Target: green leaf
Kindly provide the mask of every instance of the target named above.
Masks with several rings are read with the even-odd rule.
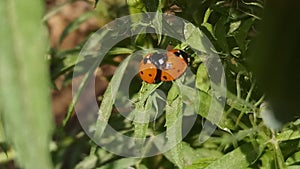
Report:
[[[231,22],[230,25],[228,33],[230,35],[232,35],[232,33],[239,29],[240,25],[241,25],[241,21],[239,20],[240,21]]]
[[[208,39],[205,36],[200,30],[200,29],[196,27],[191,23],[187,23],[184,28],[184,36],[186,40],[186,43],[193,48],[205,53],[210,53],[209,51],[211,50],[209,45],[210,43]]]
[[[274,140],[271,141],[272,145],[273,143],[274,149],[274,154],[275,158],[274,159],[276,163],[276,166],[278,166],[278,168],[285,168],[286,166],[285,164],[283,155],[279,146],[279,145],[278,141],[274,139]]]
[[[138,101],[135,105],[135,109],[133,110],[134,118],[134,123],[133,121],[134,127],[134,137],[137,138],[143,138],[141,139],[137,139],[136,141],[136,145],[137,149],[142,150],[143,148],[144,143],[147,133],[147,131],[150,119],[150,115],[154,113],[152,107],[152,105],[154,97],[150,95],[162,84],[150,84],[143,82],[143,84],[139,93],[139,96]]]
[[[95,169],[115,169],[113,168],[118,169],[127,169],[132,166],[136,164],[134,163],[137,163],[139,159],[135,158],[125,158],[117,160],[116,160],[101,167]]]
[[[160,44],[161,43],[162,35],[162,14],[161,12],[157,12],[155,15],[155,17],[153,21],[152,22],[153,25],[156,32],[157,38],[158,36],[158,42],[156,43]]]
[[[0,143],[3,143],[7,141],[7,140],[4,128],[3,118],[0,116]],[[0,115],[2,113],[0,109]],[[2,103],[2,102],[0,99],[1,103]]]
[[[214,34],[217,40],[218,45],[219,45],[224,52],[229,53],[229,48],[226,35],[227,31],[227,27],[226,25],[228,21],[228,16],[221,16],[221,17],[217,22],[214,28]]]
[[[229,153],[228,153],[222,157],[218,160],[214,162],[204,169],[224,169],[224,167],[232,169],[244,169],[250,165],[256,160],[257,156],[257,154],[255,150],[251,144],[247,143],[248,144],[244,144]]]
[[[283,142],[281,141],[286,141],[290,140],[299,139],[300,137],[300,131],[298,130],[286,129],[288,130],[285,130],[278,134],[276,137],[277,140]]]
[[[299,139],[294,139],[296,140],[289,140],[282,142],[280,142],[280,149],[284,157],[287,158],[293,154],[299,151],[300,149],[300,144]],[[272,141],[274,142],[273,139]],[[276,141],[278,141],[277,139]]]
[[[186,169],[194,169],[194,168],[198,169],[202,167],[202,163],[204,167],[201,168],[204,168],[205,167],[223,155],[219,151],[204,149],[206,148],[197,149],[193,149],[189,144],[185,142],[181,142],[182,149],[183,155],[184,165],[187,166],[183,168]],[[170,161],[175,164],[177,164],[176,163],[172,157],[172,151],[167,151],[169,152],[164,153],[164,156]]]
[[[0,20],[1,24],[0,33],[0,37],[5,40],[0,40],[0,47],[1,51],[0,60],[0,97],[6,99],[1,99],[1,116],[3,116],[4,126],[8,138],[11,142],[16,153],[17,163],[21,168],[30,169],[53,169],[49,151],[49,143],[52,127],[52,123],[49,94],[49,76],[47,72],[47,67],[45,58],[46,52],[46,37],[45,29],[41,22],[44,6],[42,1],[3,0],[0,3]]]
[[[147,169],[149,168],[145,165],[141,164],[137,167],[140,169]]]
[[[135,128],[134,129],[134,137],[137,138],[146,138],[147,130],[150,118],[150,113],[152,106],[152,102],[150,98],[146,101],[145,107],[138,107],[133,111],[134,113],[134,121],[133,123]]]
[[[73,69],[76,63],[77,63],[77,59],[78,55],[70,55],[68,56],[63,58],[55,59],[54,60],[52,64],[54,65],[51,71],[51,79],[54,80],[60,76],[61,75]]]
[[[238,30],[233,33],[233,35],[243,55],[246,51],[247,47],[246,39],[248,35],[249,30],[253,24],[254,20],[255,22],[255,18],[252,18],[248,19],[242,22]]]
[[[184,115],[192,115],[198,111],[199,109],[199,103],[198,90],[193,87],[192,87],[185,85],[180,84],[179,87],[181,91],[182,99],[184,104],[189,106],[185,106],[184,111]]]
[[[295,165],[291,166],[288,166],[287,169],[299,169],[300,167],[300,165]]]
[[[122,79],[129,62],[132,56],[133,55],[130,55],[122,62],[116,71],[109,84],[104,94],[103,99],[98,112],[98,117],[96,123],[96,128],[94,136],[97,140],[98,139],[101,137],[108,122],[109,117],[110,117],[114,102]]]
[[[186,167],[183,169],[203,169],[208,166],[208,165],[216,160],[215,158],[202,158],[198,160],[194,163],[194,164]]]
[[[87,84],[87,82],[92,74],[93,74],[93,71],[89,71],[88,73],[84,75],[83,79],[80,84],[78,88],[78,89],[74,95],[71,103],[68,108],[68,110],[66,116],[63,121],[63,126],[66,126],[67,122],[69,121],[71,117],[75,106],[78,101],[80,95],[82,91],[85,87]]]
[[[258,2],[264,3],[263,2],[263,1],[254,2],[250,2],[240,1],[243,3],[248,6],[253,6],[258,7],[263,9],[265,7],[263,5]]]
[[[95,0],[94,6],[95,8],[98,4],[99,0]]]
[[[227,97],[226,104],[233,108],[242,112],[243,111],[247,111],[245,110],[249,111],[254,110],[256,109],[255,105],[251,103],[246,101],[246,100],[239,98],[234,94],[229,91],[227,91]]]
[[[66,37],[68,35],[75,30],[78,29],[81,24],[89,19],[94,16],[95,16],[95,12],[93,11],[89,12],[87,12],[81,15],[77,18],[75,19],[68,25],[66,27],[62,33],[60,37],[59,41],[60,45]]]
[[[16,154],[15,151],[11,150],[9,151],[1,152],[0,155],[0,163],[3,164],[13,160],[16,158]]]
[[[262,169],[266,169],[275,168],[274,165],[274,158],[271,151],[268,151],[264,153],[260,158],[260,159],[262,163],[261,169],[262,167]]]
[[[93,155],[94,156],[89,156],[85,158],[81,161],[75,166],[75,169],[92,169],[96,166],[97,158],[97,157]]]
[[[197,74],[196,83],[197,88],[201,90],[201,91],[208,92],[210,88],[210,82],[206,68],[204,64],[200,64],[197,70]]]
[[[133,50],[128,48],[116,47],[112,48],[108,53],[108,55],[117,55],[132,54],[133,52]]]
[[[204,168],[208,166],[210,164],[223,156],[223,154],[219,151],[211,149],[205,148],[195,149],[195,154],[198,154],[199,158],[196,158],[198,159],[192,162],[194,163],[190,166],[201,168]]]
[[[97,157],[98,155],[98,163],[101,163],[102,164],[113,159],[114,158],[115,158],[114,154],[110,153],[105,150],[101,148],[97,148],[99,149],[95,152],[96,154]],[[90,153],[90,156],[94,156],[94,154],[92,153]],[[95,146],[99,147],[98,146],[98,145],[95,144]],[[93,152],[92,150],[91,152]]]
[[[212,10],[209,8],[208,8],[205,13],[203,21],[204,22],[200,25],[206,28],[212,36],[212,37],[216,38],[215,37],[212,24],[209,23],[208,20],[210,16],[213,11],[214,10]]]
[[[179,86],[175,84],[177,83],[173,83],[172,87],[168,93],[166,109],[166,121],[165,126],[167,127],[166,132],[166,136],[168,140],[167,144],[170,145],[174,146],[170,151],[171,157],[172,159],[179,168],[183,168],[184,164],[183,157],[183,152],[181,140],[182,140],[182,118],[183,114],[182,109],[183,104],[182,101],[182,97],[179,88]]]
[[[300,161],[300,152],[297,152],[291,156],[286,160],[286,164],[288,165],[297,164],[298,163],[299,165]]]
[[[223,114],[223,115],[220,120],[219,117],[211,116],[208,114],[210,111],[212,103],[213,101],[214,105],[211,111],[215,114],[221,114],[223,110],[223,109],[219,103],[216,100],[212,101],[213,98],[207,93],[203,91],[199,91],[199,98],[200,102],[199,105],[199,109],[198,114],[203,117],[207,119],[211,122],[216,125],[220,128],[227,131],[229,129],[233,128],[234,126],[233,122]]]
[[[145,6],[143,2],[143,0],[127,0],[127,4],[129,8],[129,13],[130,11],[132,21],[133,23],[137,23],[142,19],[141,17],[143,16],[139,15],[132,15],[134,14],[141,13],[146,11]]]

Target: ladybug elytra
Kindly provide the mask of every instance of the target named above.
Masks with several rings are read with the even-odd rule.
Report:
[[[187,54],[181,50],[175,49],[168,51],[165,53],[153,53],[148,55],[141,61],[139,69],[139,74],[142,80],[150,84],[155,83],[162,81],[166,82],[175,80],[181,76],[185,71],[188,67],[189,59]]]

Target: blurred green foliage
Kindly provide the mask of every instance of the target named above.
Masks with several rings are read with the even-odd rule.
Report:
[[[41,24],[41,20],[44,10],[42,2],[36,1],[32,1],[28,2],[16,0],[8,1],[0,1],[0,19],[1,23],[0,34],[1,38],[0,45],[1,54],[0,59],[0,94],[1,102],[0,106],[1,124],[1,136],[6,135],[5,139],[1,139],[2,150],[1,155],[1,162],[5,162],[13,158],[15,159],[15,163],[22,168],[31,169],[40,168],[51,169],[53,166],[51,162],[49,149],[52,127],[52,121],[50,108],[49,89],[49,81],[45,57],[47,44],[45,27]],[[12,145],[12,148],[7,145]]]

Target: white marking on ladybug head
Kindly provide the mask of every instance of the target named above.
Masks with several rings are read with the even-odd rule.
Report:
[[[163,59],[159,59],[158,61],[160,65],[164,64],[164,60]]]

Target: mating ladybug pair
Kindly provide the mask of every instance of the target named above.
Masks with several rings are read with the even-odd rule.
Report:
[[[184,73],[187,68],[189,63],[189,59],[188,54],[181,50],[175,49],[168,51],[165,53],[153,53],[148,55],[141,61],[139,69],[139,74],[142,80],[150,84],[155,83],[162,81],[172,81],[178,78]]]

